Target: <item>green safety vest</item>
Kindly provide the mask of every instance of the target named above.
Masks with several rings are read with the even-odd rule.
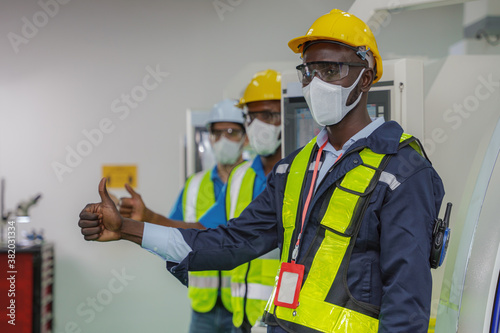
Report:
[[[232,272],[231,284],[233,317],[233,326],[240,327],[244,321],[245,313],[252,327],[262,318],[267,301],[272,293],[276,273],[279,266],[279,251],[271,251],[271,252],[249,262],[235,268]],[[256,176],[255,172],[251,167],[251,163],[246,164],[238,167],[231,174],[228,181],[226,201],[226,211],[228,219],[238,217],[253,199],[253,189]]]
[[[367,148],[363,148],[359,153],[362,163],[350,171],[328,192],[331,196],[322,216],[318,236],[322,237],[309,254],[306,261],[310,263],[299,296],[299,307],[292,309],[274,305],[274,292],[266,308],[266,315],[271,314],[280,325],[294,331],[309,332],[377,333],[379,323],[379,308],[370,304],[361,303],[353,299],[342,277],[349,264],[351,250],[354,245],[365,210],[368,205],[370,195],[377,183],[391,155],[377,154]],[[297,215],[302,207],[299,207],[302,189],[312,156],[317,150],[316,137],[299,152],[290,165],[283,200],[283,216],[284,238],[281,258],[283,263],[288,260],[297,221]],[[400,147],[409,144],[422,155],[422,151],[411,135],[402,134]],[[395,177],[385,173],[384,177]],[[336,300],[344,305],[335,304]],[[336,293],[329,293],[331,288]]]
[[[231,302],[231,298],[230,281],[231,275],[230,271],[197,271],[195,272],[189,272],[189,280],[188,295],[191,300],[191,305],[194,311],[205,313],[213,309],[217,301],[220,287],[222,303],[228,311],[232,311]],[[205,172],[200,172],[190,177],[186,183],[183,194],[183,214],[185,222],[197,222],[200,218],[216,201],[214,190],[214,185],[211,176],[212,169]]]

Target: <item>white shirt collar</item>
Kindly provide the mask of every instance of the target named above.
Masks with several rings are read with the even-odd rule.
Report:
[[[337,150],[328,142],[324,149],[324,150],[332,153],[337,156],[341,153],[345,152],[351,145],[360,139],[365,138],[372,134],[378,127],[382,125],[385,121],[383,117],[379,117],[372,120],[372,122],[366,126],[361,130],[351,137],[343,146],[341,150]],[[317,142],[318,146],[323,145],[328,139],[328,133],[325,126],[317,136]]]

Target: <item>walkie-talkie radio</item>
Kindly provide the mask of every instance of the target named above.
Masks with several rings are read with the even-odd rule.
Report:
[[[442,265],[446,254],[449,242],[451,230],[450,231],[449,224],[450,215],[451,213],[452,203],[448,202],[446,209],[444,219],[437,218],[435,222],[433,233],[431,254],[430,261],[431,268],[435,269]]]

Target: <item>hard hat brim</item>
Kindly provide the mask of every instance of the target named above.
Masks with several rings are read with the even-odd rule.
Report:
[[[348,45],[352,47],[357,47],[357,45],[350,44],[343,40],[334,38],[327,36],[309,36],[305,35],[307,36],[301,36],[293,39],[289,41],[288,45],[291,50],[295,53],[302,53],[303,47],[305,43],[312,41],[318,41],[323,40],[334,41],[338,42],[342,44]]]
[[[280,101],[280,99],[274,98],[260,98],[262,99],[246,100],[241,99],[240,102],[235,105],[235,106],[243,109],[248,103],[263,101]]]

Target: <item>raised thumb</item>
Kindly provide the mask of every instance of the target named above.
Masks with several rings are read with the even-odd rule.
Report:
[[[130,195],[134,198],[141,196],[136,192],[134,190],[127,182],[125,185],[125,188]]]
[[[102,178],[99,184],[99,194],[101,198],[102,203],[106,203],[114,205],[114,204],[111,198],[108,193],[106,186],[107,178]]]

